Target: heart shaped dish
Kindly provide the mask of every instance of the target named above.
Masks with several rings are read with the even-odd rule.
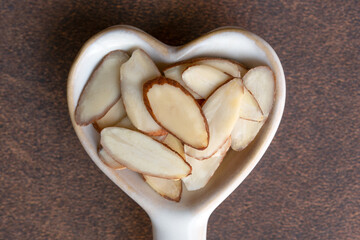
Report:
[[[68,78],[67,93],[68,103],[71,120],[76,133],[86,151],[97,166],[117,185],[146,211],[152,220],[155,239],[205,239],[207,220],[214,209],[228,196],[232,193],[254,168],[265,152],[273,138],[280,123],[285,104],[286,89],[284,72],[278,56],[268,43],[256,35],[243,29],[234,27],[227,27],[216,29],[185,45],[176,47],[166,45],[144,32],[131,26],[120,25],[111,27],[95,35],[84,44],[73,64]],[[122,50],[130,54],[137,48],[143,49],[147,53],[160,69],[177,62],[200,57],[217,57],[231,59],[239,62],[250,68],[264,65],[270,67],[275,76],[275,97],[272,109],[267,120],[254,140],[244,150],[237,152],[230,150],[211,179],[205,187],[196,191],[188,191],[184,187],[180,202],[175,202],[164,199],[149,187],[140,175],[130,170],[126,169],[120,171],[110,168],[101,161],[97,153],[100,136],[93,125],[83,126],[77,125],[75,119],[75,110],[81,93],[88,79],[97,65],[105,55],[114,50]]]

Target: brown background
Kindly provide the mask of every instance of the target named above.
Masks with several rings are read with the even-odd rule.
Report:
[[[140,28],[167,44],[181,45],[217,27],[228,25],[241,26],[261,36],[273,46],[282,61],[287,81],[287,101],[283,119],[276,136],[261,162],[241,185],[212,215],[209,222],[208,239],[360,239],[360,81],[359,77],[360,49],[360,5],[358,1],[253,1],[189,1],[84,1],[4,1],[0,2],[0,108],[1,151],[0,172],[0,239],[152,239],[151,224],[145,212],[115,185],[95,166],[82,148],[72,128],[68,115],[66,99],[66,81],[70,66],[83,43],[98,31],[115,24],[129,24]]]

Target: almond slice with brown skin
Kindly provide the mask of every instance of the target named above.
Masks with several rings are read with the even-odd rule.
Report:
[[[185,144],[185,153],[194,158],[201,160],[209,158],[224,144],[229,137],[237,120],[239,119],[241,102],[244,94],[244,87],[240,79],[235,78],[218,88],[206,101],[202,108],[204,114],[209,124],[209,132],[210,138],[208,147],[203,150],[197,150]]]
[[[199,105],[189,92],[176,81],[162,77],[159,77],[144,84],[144,102],[149,112],[156,122],[169,132],[188,145],[198,149],[205,149],[208,145],[209,139],[208,124]]]
[[[125,52],[118,50],[111,52],[104,57],[92,73],[81,94],[75,111],[75,120],[78,125],[87,125],[103,117],[112,106],[117,102],[121,95],[119,82],[120,78],[120,68],[123,63],[127,61],[129,57]]]
[[[206,185],[217,169],[225,156],[231,144],[231,138],[229,137],[223,145],[213,156],[208,159],[201,161],[186,155],[186,160],[192,167],[192,174],[182,179],[188,191],[194,191],[202,188]]]
[[[247,147],[253,140],[259,132],[265,121],[266,120],[259,122],[250,121],[243,119],[239,119],[233,129],[231,135],[232,140],[231,147],[232,149],[236,151],[240,151]]]
[[[166,133],[153,119],[145,107],[143,99],[143,84],[149,80],[153,79],[161,75],[156,65],[146,53],[142,49],[137,49],[132,54],[129,60],[121,66],[121,92],[123,101],[128,117],[134,126],[141,131],[151,135],[162,135]]]
[[[204,64],[210,66],[211,66],[228,74],[232,76],[233,77],[239,78],[243,77],[246,73],[248,69],[239,63],[231,60],[220,58],[201,58],[203,59],[196,60],[195,59],[194,64]]]
[[[97,120],[96,121],[97,128],[98,128],[100,132],[103,129],[107,127],[113,126],[126,116],[126,113],[121,97],[110,109],[103,117]]]
[[[114,127],[119,127],[126,128],[132,130],[137,130],[135,126],[131,123],[130,119],[126,116],[125,117],[115,124]]]
[[[265,117],[269,116],[273,103],[274,99],[275,83],[275,78],[273,73],[269,67],[265,66],[260,66],[252,69],[247,72],[243,79],[243,82],[246,88],[250,91],[257,101]]]
[[[206,99],[214,90],[227,81],[233,77],[213,67],[206,65],[192,65],[183,71],[182,78],[188,88],[195,92],[203,98]]]
[[[182,183],[181,180],[173,180],[155,177],[150,176],[146,175],[142,175],[147,184],[148,183],[150,187],[163,197],[169,200],[179,202],[181,198],[182,187]]]
[[[264,118],[262,111],[258,103],[251,93],[244,87],[244,95],[241,103],[240,110],[240,118],[245,119],[252,121],[256,121],[259,122],[263,120]]]
[[[171,134],[168,134],[162,142],[178,153],[185,159],[184,145],[183,144],[180,140]]]
[[[205,65],[210,66],[219,70],[233,77],[237,77],[238,78],[244,76],[247,71],[248,71],[246,67],[235,61],[227,59],[221,58],[215,58],[207,57],[205,58],[197,58],[183,61],[183,62],[176,63],[165,69],[164,72],[165,77],[172,79],[180,83],[184,87],[193,95],[195,99],[202,99],[202,97],[200,96],[186,85],[182,77],[182,73],[189,67],[193,65]]]
[[[125,169],[125,167],[121,164],[115,160],[102,148],[101,148],[98,153],[100,159],[101,159],[103,163],[109,167],[114,169],[119,170]]]
[[[203,98],[186,86],[186,85],[182,78],[182,74],[185,69],[192,64],[190,63],[182,63],[184,64],[175,65],[164,70],[164,76],[167,78],[169,78],[176,81],[181,84],[184,88],[188,90],[195,99],[201,99]]]
[[[110,127],[102,130],[101,133],[101,144],[107,153],[115,160],[123,165],[127,168],[139,173],[162,178],[173,179],[180,179],[190,174],[191,172],[191,168],[180,155],[165,145],[142,133],[124,128],[114,127]]]

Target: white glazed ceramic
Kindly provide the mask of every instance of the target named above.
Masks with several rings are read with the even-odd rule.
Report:
[[[209,216],[218,205],[233,192],[248,175],[260,160],[271,142],[280,123],[285,103],[285,76],[279,59],[269,44],[256,35],[240,28],[228,27],[217,29],[185,45],[177,47],[166,45],[144,32],[134,27],[121,25],[108,28],[94,36],[87,41],[74,61],[69,75],[67,89],[69,110],[73,126],[83,146],[93,161],[108,177],[135,201],[148,213],[152,222],[154,239],[163,240],[197,240],[206,239],[206,229]],[[135,48],[143,48],[161,68],[172,63],[196,57],[209,56],[229,58],[243,63],[249,67],[264,65],[270,66],[276,75],[276,96],[272,111],[267,121],[252,144],[241,152],[229,151],[219,168],[206,187],[198,191],[188,192],[184,186],[181,201],[178,203],[166,200],[153,191],[143,180],[140,175],[129,170],[115,171],[104,165],[97,155],[97,147],[99,140],[99,135],[92,126],[81,127],[76,124],[74,118],[74,112],[80,94],[89,76],[97,64],[108,52],[118,49],[131,53]]]

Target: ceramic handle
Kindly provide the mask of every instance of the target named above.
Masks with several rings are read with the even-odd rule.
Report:
[[[152,222],[153,234],[153,239],[156,240],[206,240],[207,224],[210,215],[187,216],[175,215],[167,215],[150,217]]]

